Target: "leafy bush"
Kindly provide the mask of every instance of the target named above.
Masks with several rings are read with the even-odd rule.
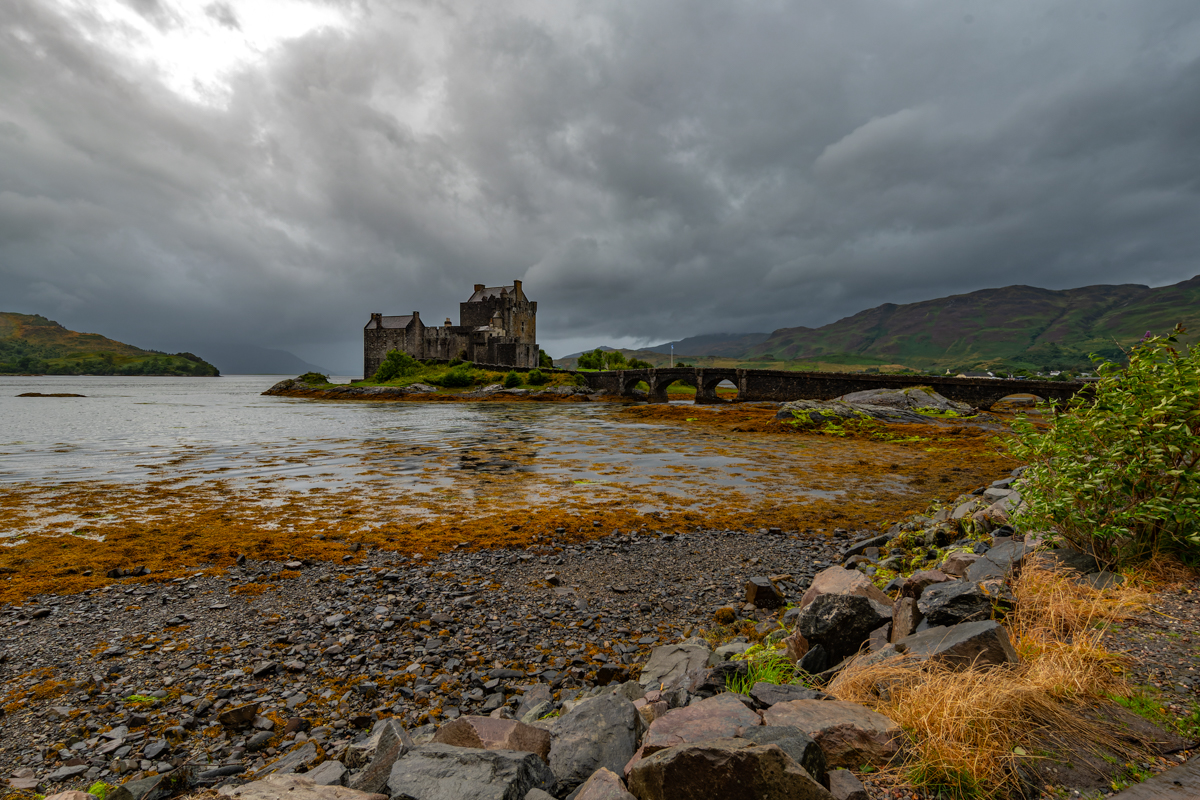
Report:
[[[330,383],[327,375],[315,372],[308,372],[298,377],[300,382],[312,385],[322,385]]]
[[[375,381],[382,382],[390,381],[397,378],[410,376],[415,374],[421,370],[422,364],[416,359],[406,353],[394,349],[389,351],[373,377]]]
[[[538,369],[533,369],[527,374],[526,379],[528,384],[536,386],[546,385],[550,378]]]
[[[1029,465],[1019,484],[1028,507],[1021,520],[1032,529],[1052,529],[1065,541],[1110,566],[1142,560],[1160,551],[1172,552],[1193,564],[1200,558],[1200,346],[1183,353],[1176,345],[1181,325],[1169,337],[1148,337],[1130,351],[1128,368],[1097,361],[1098,380],[1091,395],[1076,395],[1064,409],[1058,409],[1044,432],[1023,415],[1013,424],[1018,436],[1009,444],[1012,454]]]
[[[521,377],[516,371],[510,371],[504,376],[503,385],[507,388],[515,388],[520,386],[522,382]]]
[[[468,387],[476,383],[476,378],[468,363],[468,361],[449,370],[440,376],[430,379],[431,382],[446,388]]]
[[[543,350],[539,350],[539,367],[543,368],[552,369],[554,366],[553,361],[549,355]]]
[[[652,369],[653,365],[646,361],[634,358],[629,360],[626,369]]]

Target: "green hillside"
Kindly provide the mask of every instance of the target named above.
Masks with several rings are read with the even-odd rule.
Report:
[[[849,364],[870,362],[905,365],[912,368],[1060,370],[1088,367],[1091,352],[1115,359],[1147,332],[1168,333],[1180,321],[1188,327],[1190,340],[1200,331],[1200,276],[1172,286],[1152,289],[1142,285],[1094,286],[1057,291],[1024,286],[1010,286],[904,305],[885,304],[819,328],[785,328],[774,331],[766,341],[748,349],[740,358],[747,360],[769,357],[784,361],[818,361]]]
[[[210,376],[220,375],[216,367],[189,353],[170,354],[145,350],[95,334],[72,331],[42,316],[0,312],[0,374],[38,373],[43,374]]]

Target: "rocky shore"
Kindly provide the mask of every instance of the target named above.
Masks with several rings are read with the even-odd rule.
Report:
[[[41,596],[4,609],[4,716],[0,720],[0,759],[14,789],[47,792],[103,782],[125,785],[109,798],[151,800],[205,785],[245,799],[303,792],[348,800],[358,792],[403,798],[685,798],[734,796],[732,786],[753,787],[748,797],[867,798],[860,779],[842,769],[886,764],[900,753],[904,738],[894,722],[868,709],[801,686],[758,683],[739,696],[725,689],[748,669],[741,656],[755,641],[782,642],[820,686],[846,665],[843,659],[865,648],[875,660],[898,655],[965,665],[1008,664],[1018,657],[991,611],[1006,602],[1006,580],[1038,544],[1013,534],[1006,517],[1020,499],[1008,477],[928,517],[915,517],[885,532],[751,530],[619,531],[575,544],[570,534],[595,534],[588,523],[528,549],[449,553],[430,561],[379,551],[361,551],[343,564],[239,560],[239,566],[160,584],[133,565],[109,587],[74,597]],[[1057,560],[1097,586],[1120,580],[1067,553]],[[993,531],[986,539],[962,536],[965,519]],[[869,578],[882,570],[898,574],[882,591]],[[1189,745],[1162,733],[1163,752]],[[931,567],[902,577],[904,562]]]

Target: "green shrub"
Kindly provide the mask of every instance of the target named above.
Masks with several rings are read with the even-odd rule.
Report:
[[[549,377],[539,369],[532,369],[527,375],[526,379],[528,384],[536,386],[540,386],[544,385],[549,381]]]
[[[1200,346],[1182,353],[1176,343],[1183,326],[1167,337],[1148,337],[1129,353],[1129,367],[1097,361],[1098,380],[1091,395],[1077,395],[1063,408],[1055,410],[1049,426],[1043,431],[1023,415],[1013,425],[1018,435],[1009,445],[1012,454],[1029,465],[1018,486],[1028,505],[1020,521],[1031,530],[1052,530],[1067,543],[1112,566],[1139,561],[1165,550],[1193,564],[1200,560]]]
[[[449,370],[436,378],[431,379],[432,382],[443,387],[452,388],[473,386],[476,382],[476,378],[473,371],[468,365],[468,361]]]
[[[385,382],[398,378],[410,376],[415,374],[421,370],[422,366],[421,362],[406,353],[393,349],[388,352],[373,377],[374,381]]]
[[[539,350],[539,367],[543,368],[552,369],[554,365],[550,356],[543,350]]]
[[[510,371],[505,376],[503,380],[503,385],[507,388],[515,388],[520,386],[522,382],[521,377],[516,371]]]
[[[298,377],[298,381],[312,385],[322,385],[330,383],[327,375],[315,372],[308,372]]]

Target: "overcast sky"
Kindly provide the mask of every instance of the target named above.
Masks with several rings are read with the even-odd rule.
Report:
[[[361,329],[372,311],[452,318],[474,284],[521,280],[539,307],[539,339],[553,356],[597,344],[655,343],[692,334],[825,324],[864,308],[1016,283],[1059,289],[1095,283],[1168,284],[1200,274],[1200,4],[1194,0],[880,0],[360,1],[0,0],[0,309],[36,314],[146,347],[181,347],[207,341],[256,343],[339,368],[360,363]]]

